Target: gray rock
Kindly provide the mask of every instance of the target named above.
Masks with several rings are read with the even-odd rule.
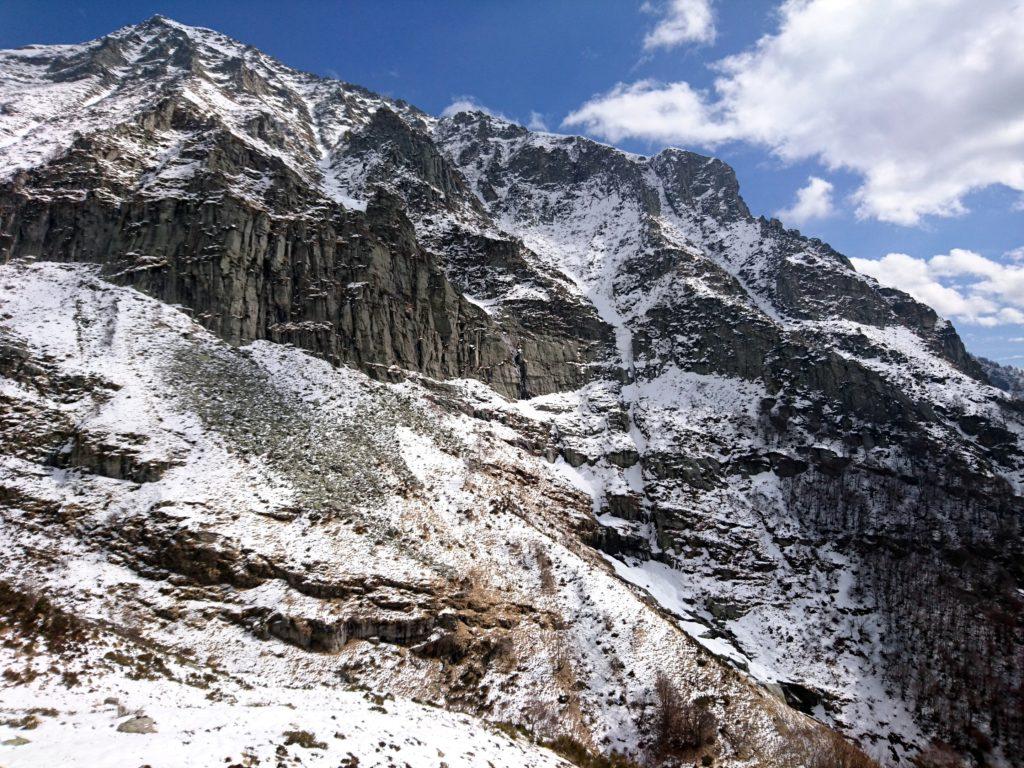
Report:
[[[157,732],[155,721],[151,717],[144,715],[137,715],[120,723],[117,727],[117,732],[140,734],[149,734]]]

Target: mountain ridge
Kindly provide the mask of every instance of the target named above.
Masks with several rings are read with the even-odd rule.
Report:
[[[156,18],[87,44],[0,51],[0,244],[5,257],[5,302],[35,312],[17,294],[18,280],[44,291],[65,279],[27,262],[92,262],[104,278],[182,308],[215,336],[269,366],[268,344],[291,345],[407,393],[442,419],[464,413],[513,449],[509,462],[570,489],[571,503],[555,492],[577,529],[559,531],[559,546],[598,548],[617,577],[643,588],[686,634],[778,695],[855,738],[876,757],[894,765],[947,741],[969,760],[1004,762],[1020,742],[1019,695],[1019,568],[1022,460],[1020,408],[990,383],[951,325],[925,306],[854,271],[847,259],[823,243],[749,212],[732,169],[719,160],[673,149],[644,158],[580,137],[540,134],[480,112],[439,119],[361,88],[299,72],[221,35]],[[160,483],[126,468],[138,452],[102,422],[79,436],[51,426],[53,407],[34,416],[53,444],[36,472],[67,471],[86,489],[113,450],[118,482]],[[625,684],[620,726],[586,725],[610,716],[600,703],[569,703],[584,714],[572,736],[600,751],[644,752],[636,727],[652,697]],[[346,629],[340,639],[308,616],[273,620],[254,611],[243,623],[259,635],[299,644],[366,644]],[[457,475],[476,483],[494,445],[461,450]],[[246,593],[234,570],[253,567],[228,545],[230,565],[201,578]],[[220,417],[208,426],[232,453],[253,440]],[[907,620],[909,582],[942,609]],[[462,707],[478,713],[496,705],[520,726],[531,716],[498,697]],[[400,445],[424,426],[402,409],[392,425]],[[4,481],[19,501],[50,492],[21,486],[19,464]],[[162,522],[147,547],[180,547],[179,534]],[[157,559],[152,566],[195,580],[186,561]],[[34,410],[17,366],[9,373],[21,407]],[[449,649],[465,632],[440,625],[434,644]],[[720,760],[740,760],[740,746],[719,735]],[[765,764],[782,764],[777,740],[764,734]],[[562,621],[578,621],[579,606],[560,596]],[[986,647],[985,663],[970,668],[968,642]],[[992,694],[989,708],[961,693],[963,685]],[[23,335],[18,312],[8,311],[4,334]],[[121,491],[131,517],[155,515]],[[295,360],[275,371],[285,378],[314,364]],[[180,391],[181,381],[162,372],[153,386]],[[194,394],[180,401],[184,413],[206,413]],[[489,661],[480,674],[515,688]],[[232,377],[232,391],[254,398],[253,386]],[[4,523],[18,537],[27,530],[24,515]],[[298,512],[304,526],[326,514],[318,508]],[[98,289],[118,305],[129,300],[121,289]],[[393,509],[388,490],[364,502]],[[531,568],[550,572],[552,555],[537,556]],[[286,484],[298,490],[306,480],[286,470]],[[477,639],[468,658],[490,660]],[[310,454],[313,466],[329,466],[328,455]],[[6,562],[5,572],[22,573],[30,566]],[[200,354],[186,366],[205,372]]]

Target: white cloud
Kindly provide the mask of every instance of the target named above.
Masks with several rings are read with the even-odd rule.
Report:
[[[662,17],[655,27],[648,33],[644,40],[644,49],[650,51],[660,48],[670,49],[687,42],[710,43],[715,40],[716,32],[710,0],[669,0],[661,11]]]
[[[462,112],[480,112],[496,118],[510,122],[520,122],[499,111],[490,108],[482,104],[476,97],[469,95],[454,97],[452,101],[442,112],[441,117],[449,117]],[[526,125],[529,129],[537,131],[547,131],[548,127],[542,114],[536,111],[531,111]]]
[[[453,100],[441,113],[441,117],[449,117],[462,112],[481,112],[491,116],[506,119],[504,115],[499,112],[490,109],[482,104],[474,97],[470,95],[464,95],[453,98]]]
[[[540,113],[535,111],[531,111],[529,117],[526,127],[534,131],[547,131],[549,130],[543,115]]]
[[[1011,260],[1016,261],[1024,261],[1024,246],[1021,246],[1010,250],[1004,253],[1004,257]]]
[[[808,184],[797,191],[797,195],[793,205],[788,208],[777,211],[776,216],[784,222],[801,225],[813,219],[827,218],[834,212],[832,197],[833,184],[818,177],[811,176],[808,180]]]
[[[761,144],[788,161],[816,158],[830,169],[847,168],[861,175],[863,183],[853,196],[860,215],[912,226],[925,215],[952,216],[966,211],[963,199],[970,191],[998,183],[1024,192],[1024,3],[1014,0],[785,0],[779,10],[779,29],[742,53],[719,60],[713,93],[694,90],[687,82],[620,84],[572,112],[564,122],[614,142],[630,137],[660,142],[714,146],[733,139]]]
[[[890,253],[878,260],[851,258],[856,269],[875,278],[881,283],[904,291],[934,308],[940,315],[969,324],[988,326],[1024,323],[1024,266],[997,262],[965,249],[953,249],[947,254],[935,255],[929,259],[917,258],[901,253]]]
[[[564,124],[570,126],[583,126],[589,132],[616,143],[631,136],[667,143],[690,141],[709,146],[713,146],[733,138],[735,130],[721,119],[720,110],[707,102],[706,95],[694,90],[685,82],[661,84],[649,79],[630,84],[618,84],[610,92],[585,104],[566,118]]]

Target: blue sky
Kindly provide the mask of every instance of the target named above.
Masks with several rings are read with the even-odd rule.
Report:
[[[553,130],[587,133],[632,151],[650,154],[670,144],[718,155],[735,167],[745,199],[757,215],[790,210],[784,221],[826,241],[880,278],[914,291],[951,316],[972,351],[1006,362],[1024,363],[1024,293],[1024,248],[1024,196],[1004,156],[1024,158],[1024,143],[987,141],[1024,124],[1024,74],[1022,37],[996,38],[994,31],[1024,20],[1017,0],[981,0],[963,4],[963,16],[915,12],[915,35],[879,0],[873,16],[859,17],[849,9],[871,11],[872,0],[850,5],[842,0],[797,0],[787,16],[774,1],[681,0],[641,2],[350,2],[276,1],[52,2],[45,0],[5,0],[0,6],[0,47],[88,40],[160,12],[184,23],[211,27],[258,47],[296,68],[341,78],[408,101],[436,115],[463,96],[524,123],[538,117]],[[863,158],[876,150],[880,156],[921,156],[885,177],[884,189],[856,202],[852,196],[885,173]],[[644,43],[655,31],[677,30],[682,16],[702,7],[710,13],[710,25],[659,44]],[[830,65],[801,32],[801,24],[821,36],[845,63],[864,72],[823,76]],[[832,185],[825,208],[793,209],[797,194],[814,176]],[[713,88],[724,57],[745,53],[749,56],[730,76],[741,94],[726,96]],[[886,40],[886,26],[896,41],[861,64],[858,38]],[[973,55],[972,40],[1009,51],[992,64]],[[672,115],[659,130],[645,128],[646,107]],[[698,116],[677,105],[679,91],[698,93]],[[611,91],[619,83],[631,93],[642,91],[651,108]],[[948,178],[960,183],[948,199],[934,200]],[[788,66],[794,79],[782,86],[768,75]],[[933,208],[952,205],[968,210],[953,216],[934,215]],[[922,157],[936,167],[921,172],[922,181],[900,185],[919,171]],[[869,66],[892,54],[891,69],[879,72]],[[590,109],[571,126],[562,121],[586,105]],[[766,107],[741,89],[753,81],[750,92],[766,94]],[[972,76],[994,90],[980,95]],[[714,131],[692,123],[698,118],[716,126]],[[949,87],[928,82],[933,72]],[[956,145],[961,135],[971,154]],[[632,124],[622,115],[636,109]]]

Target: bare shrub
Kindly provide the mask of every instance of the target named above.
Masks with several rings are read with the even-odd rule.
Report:
[[[804,768],[879,768],[878,764],[856,746],[835,732],[822,729],[817,731],[800,733],[791,743],[790,764]]]
[[[655,692],[657,700],[657,709],[655,717],[655,751],[659,757],[684,754],[704,747],[714,742],[717,734],[717,720],[710,709],[708,699],[700,698],[693,702],[684,701],[675,685],[666,674],[658,672],[655,682]]]
[[[507,671],[510,671],[515,668],[518,662],[518,655],[513,637],[508,633],[501,633],[492,639],[486,657],[486,661],[493,661],[501,668]]]
[[[327,750],[327,743],[319,741],[313,733],[303,730],[293,730],[291,731],[286,731],[283,735],[285,739],[285,745],[296,745],[305,749]]]
[[[915,768],[963,768],[965,762],[957,752],[947,745],[942,743],[934,743],[920,753],[912,761]]]
[[[537,698],[528,700],[522,709],[522,716],[530,731],[534,734],[552,733],[559,722],[559,718],[556,708],[550,703]]]
[[[550,593],[554,592],[556,584],[553,572],[553,562],[545,549],[538,543],[534,543],[532,549],[538,567],[542,591],[546,593]]]
[[[551,660],[554,679],[565,693],[570,696],[574,695],[577,680],[573,660],[573,655],[562,638],[557,637],[551,650]]]
[[[542,741],[541,744],[580,768],[640,768],[640,766],[627,757],[617,752],[606,755],[592,751],[579,741],[571,737],[563,735],[548,741]]]
[[[484,568],[480,566],[472,566],[459,580],[460,593],[471,607],[482,607],[490,604],[490,577]]]
[[[86,640],[89,634],[88,628],[82,620],[55,605],[44,595],[32,589],[23,589],[4,581],[0,581],[0,635],[9,632],[18,636],[30,644],[37,638],[45,639],[52,651],[60,652]]]

